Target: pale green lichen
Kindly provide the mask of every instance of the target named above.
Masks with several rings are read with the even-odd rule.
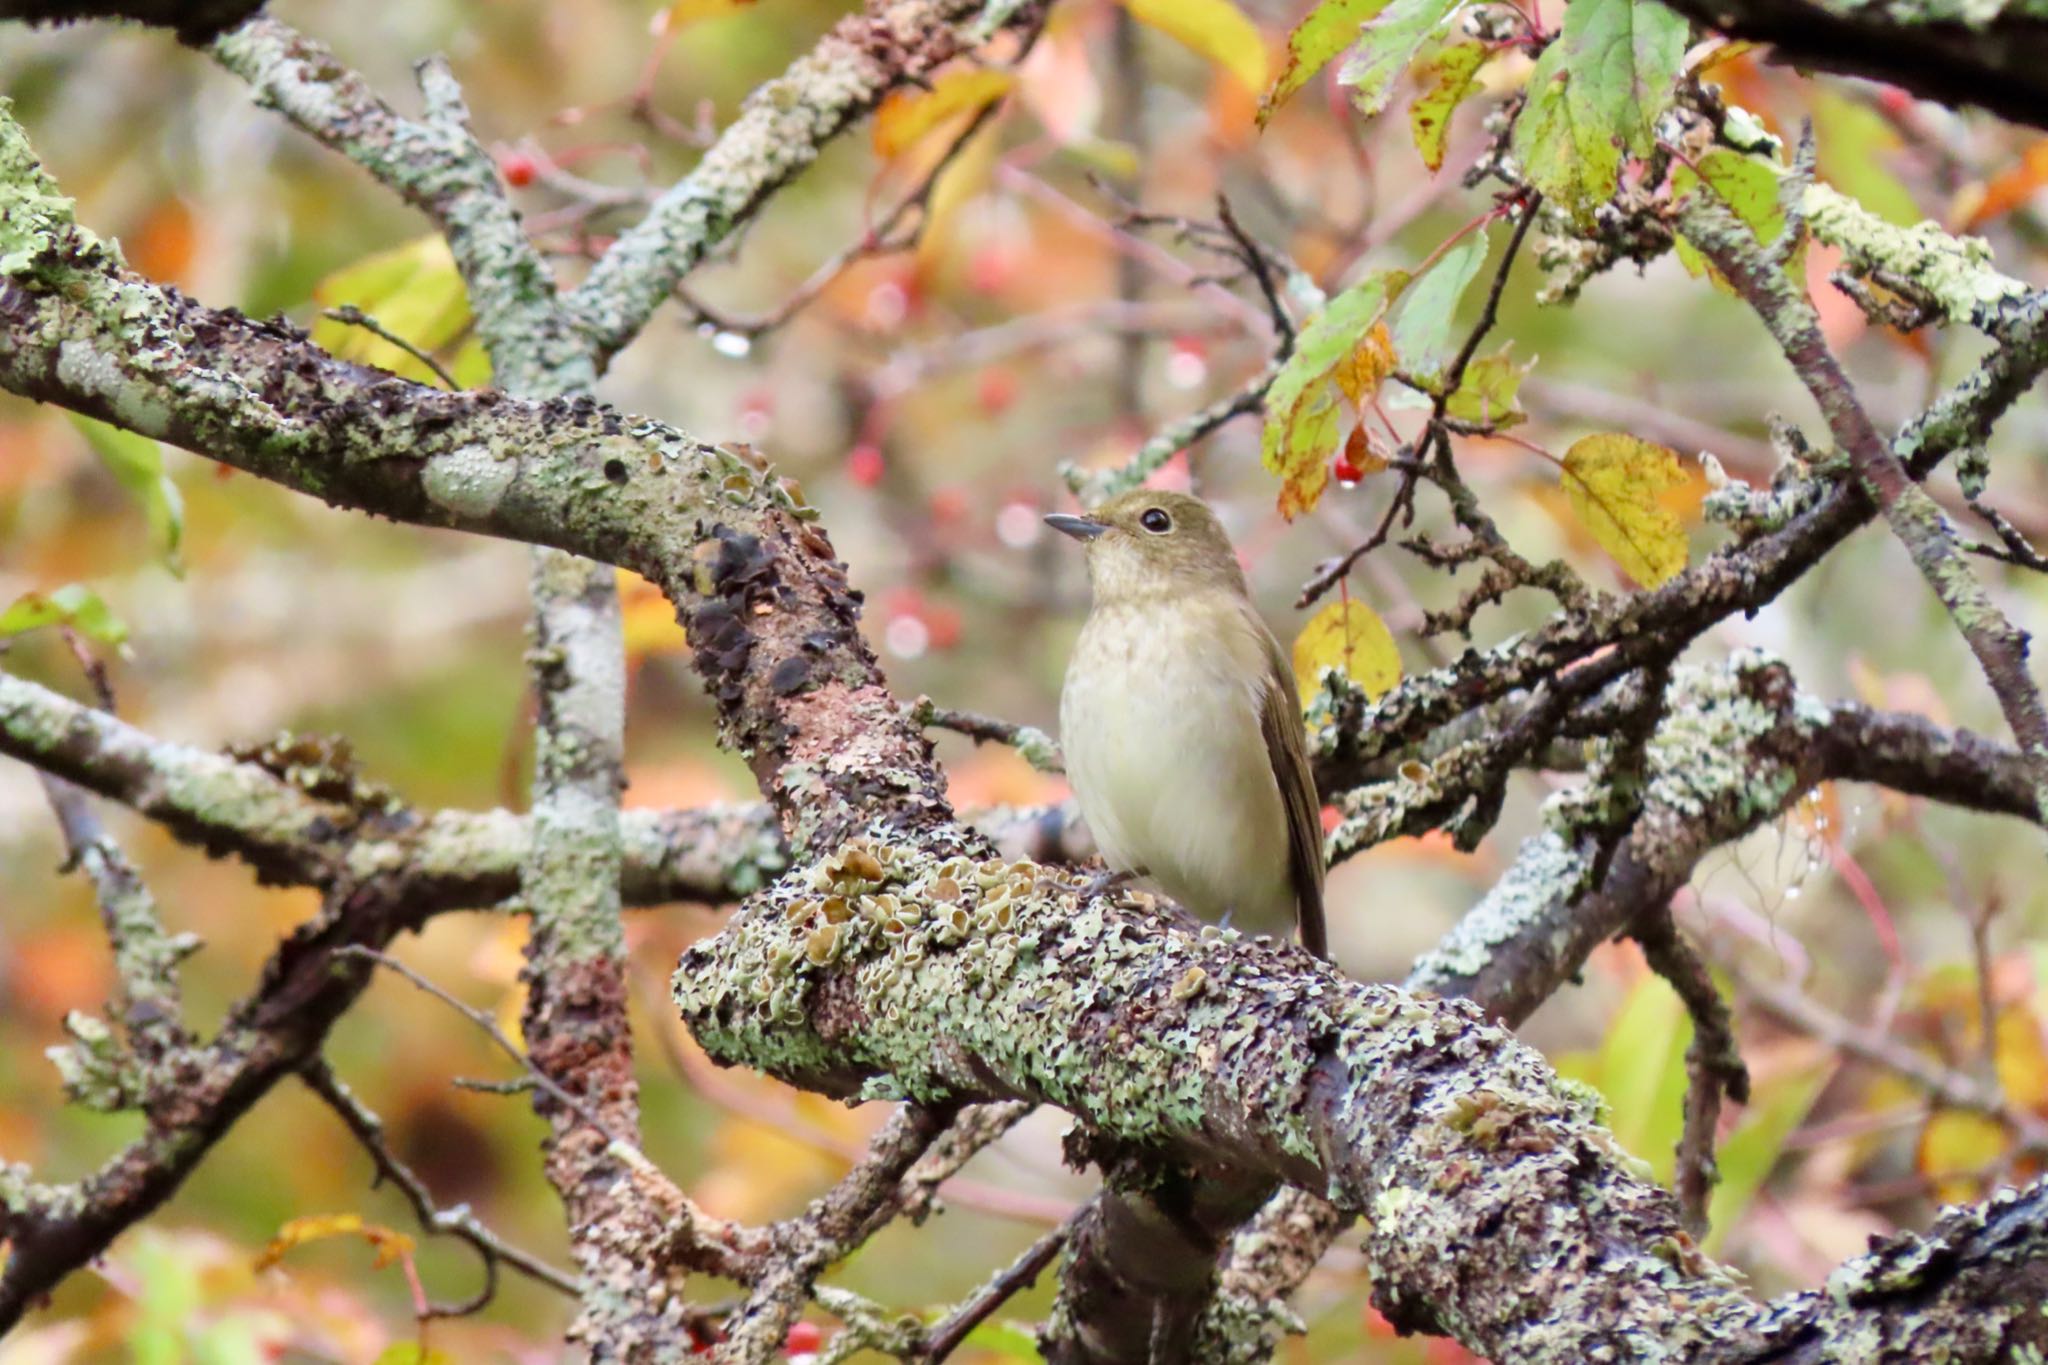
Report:
[[[1863,208],[1856,200],[1821,182],[1808,186],[1801,202],[1808,228],[1815,238],[1842,251],[1850,268],[1860,274],[1882,273],[1906,283],[1940,308],[1947,320],[1995,330],[2004,323],[2009,307],[2025,299],[2031,292],[2025,284],[1994,269],[1991,246],[1982,238],[1953,236],[1929,220],[1908,228],[1892,224]]]

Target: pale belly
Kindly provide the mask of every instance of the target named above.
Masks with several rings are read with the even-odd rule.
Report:
[[[1106,863],[1114,870],[1141,872],[1164,893],[1196,914],[1253,932],[1285,936],[1294,926],[1294,895],[1288,879],[1285,813],[1259,722],[1257,698],[1221,640],[1199,650],[1161,647],[1144,628],[1128,629],[1092,618],[1075,649],[1090,666],[1071,670],[1062,698],[1061,718],[1068,777]],[[1075,675],[1119,678],[1122,686],[1076,685]]]

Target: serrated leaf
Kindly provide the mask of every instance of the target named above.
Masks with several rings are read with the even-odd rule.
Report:
[[[1567,93],[1572,78],[1565,67],[1565,50],[1561,42],[1555,42],[1540,56],[1527,81],[1527,100],[1512,130],[1512,146],[1528,180],[1552,202],[1581,220],[1589,218],[1593,208],[1611,196],[1618,182],[1621,155],[1614,141],[1598,128],[1582,127]]]
[[[1262,127],[1276,110],[1312,79],[1326,64],[1357,40],[1364,24],[1385,9],[1389,0],[1326,0],[1310,11],[1290,34],[1279,75],[1262,100],[1257,120]]]
[[[1401,668],[1398,649],[1385,623],[1369,606],[1354,600],[1339,600],[1320,610],[1304,627],[1293,644],[1292,661],[1304,707],[1320,692],[1323,669],[1334,668],[1356,683],[1370,699],[1377,699],[1401,680]]]
[[[444,239],[435,233],[375,254],[326,276],[313,290],[314,300],[327,309],[350,305],[423,352],[433,353],[456,341],[470,327],[471,317],[465,287]],[[373,366],[422,383],[437,382],[431,370],[408,352],[362,327],[323,317],[311,329],[314,342],[339,358]]]
[[[1370,118],[1385,110],[1397,80],[1459,0],[1395,0],[1361,36],[1339,73],[1338,83],[1353,89],[1353,102],[1361,115]]]
[[[1271,415],[1262,433],[1262,465],[1282,479],[1277,508],[1288,521],[1316,506],[1329,481],[1328,459],[1335,448],[1342,415],[1330,384],[1321,382],[1288,408]]]
[[[1384,322],[1375,322],[1365,336],[1336,366],[1333,376],[1339,388],[1354,405],[1360,405],[1369,399],[1397,366],[1398,359],[1390,331]]]
[[[164,470],[161,444],[154,440],[75,413],[70,419],[125,491],[140,505],[165,564],[174,574],[182,575],[183,502],[179,490]]]
[[[1249,92],[1266,88],[1268,69],[1265,41],[1255,24],[1229,0],[1123,0],[1133,18],[1173,38],[1235,76]]]
[[[1688,553],[1687,539],[1677,517],[1660,503],[1659,494],[1687,483],[1674,450],[1623,433],[1600,433],[1582,438],[1569,448],[1563,460],[1563,486],[1576,517],[1632,580],[1645,587],[1656,587],[1685,569]]]
[[[1597,130],[1637,156],[1648,156],[1656,146],[1655,123],[1670,106],[1689,37],[1689,21],[1654,0],[1571,0],[1558,42],[1565,50],[1565,66],[1571,77],[1567,95],[1575,106],[1574,119],[1587,130]]]
[[[926,89],[894,90],[876,111],[872,134],[874,152],[886,159],[895,158],[945,122],[964,115],[971,115],[1006,95],[1014,87],[1016,76],[1006,71],[963,67],[944,72]]]
[[[1518,363],[1511,356],[1509,347],[1504,347],[1499,353],[1473,360],[1467,366],[1459,386],[1446,401],[1446,413],[1450,416],[1468,422],[1503,428],[1525,421],[1527,415],[1516,406],[1520,384],[1533,367],[1534,361]]]
[[[1706,190],[1721,199],[1763,244],[1774,242],[1785,229],[1785,216],[1777,197],[1783,174],[1773,163],[1726,148],[1715,147],[1702,154],[1691,167],[1679,164],[1671,174],[1671,192],[1675,201]],[[1712,275],[1718,283],[1723,283],[1697,248],[1681,234],[1675,241],[1675,253],[1683,266],[1695,276]],[[1788,274],[1795,263],[1787,262]]]
[[[290,1250],[312,1241],[343,1236],[361,1237],[373,1247],[373,1268],[380,1269],[412,1256],[416,1244],[412,1237],[382,1225],[369,1222],[356,1213],[303,1216],[287,1221],[259,1255],[255,1264],[258,1270],[274,1267]]]
[[[1282,480],[1278,508],[1289,519],[1314,507],[1328,483],[1328,460],[1336,449],[1341,415],[1334,379],[1336,371],[1383,320],[1388,307],[1408,280],[1402,271],[1382,271],[1369,276],[1336,296],[1301,329],[1290,357],[1269,386],[1265,402],[1267,421],[1262,433],[1262,465]]]
[[[1439,171],[1446,155],[1448,134],[1453,114],[1476,86],[1476,75],[1488,56],[1488,48],[1474,39],[1445,45],[1418,63],[1414,72],[1421,90],[1409,109],[1412,139],[1428,170]]]
[[[130,635],[127,626],[94,591],[79,584],[69,584],[46,593],[33,592],[17,597],[0,615],[0,639],[15,636],[50,625],[65,625],[100,643],[115,647],[123,646]]]
[[[1392,344],[1409,375],[1434,388],[1455,352],[1453,333],[1458,304],[1486,258],[1489,245],[1487,229],[1481,227],[1460,239],[1408,288],[1392,323]]]

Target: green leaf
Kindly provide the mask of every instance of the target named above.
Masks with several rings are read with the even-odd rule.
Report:
[[[1702,1245],[1706,1255],[1716,1256],[1726,1238],[1763,1185],[1782,1152],[1786,1139],[1800,1125],[1830,1078],[1833,1068],[1821,1067],[1805,1074],[1783,1076],[1777,1083],[1753,1096],[1740,1124],[1715,1154],[1720,1179],[1709,1201],[1709,1232]]]
[[[1262,128],[1273,113],[1319,72],[1327,63],[1358,39],[1362,26],[1385,8],[1389,0],[1326,0],[1312,9],[1290,34],[1280,73],[1262,100],[1257,120]]]
[[[1590,218],[1592,209],[1612,195],[1618,181],[1621,153],[1613,140],[1600,129],[1581,126],[1567,92],[1572,78],[1565,67],[1566,50],[1561,42],[1554,42],[1539,58],[1528,79],[1526,103],[1513,128],[1511,144],[1529,182],[1559,207],[1582,221]]]
[[[1004,1319],[994,1319],[978,1324],[962,1344],[995,1354],[1005,1360],[1033,1363],[1041,1361],[1043,1357],[1038,1345],[1036,1329],[1028,1325]]]
[[[1559,42],[1566,50],[1565,62],[1571,78],[1567,97],[1575,104],[1574,119],[1586,129],[1598,129],[1637,156],[1648,156],[1655,148],[1655,123],[1670,106],[1689,37],[1689,22],[1655,0],[1571,0]]]
[[[1452,115],[1476,86],[1476,74],[1489,55],[1485,45],[1473,39],[1447,44],[1417,64],[1415,74],[1421,90],[1410,108],[1411,131],[1417,150],[1432,173],[1442,168]]]
[[[1336,296],[1301,329],[1291,354],[1269,387],[1265,402],[1267,422],[1262,434],[1262,465],[1282,480],[1279,508],[1288,519],[1315,506],[1328,482],[1328,462],[1338,443],[1341,415],[1335,383],[1336,372],[1369,337],[1409,279],[1403,271],[1382,271],[1371,275]]]
[[[1775,241],[1786,228],[1785,215],[1778,196],[1784,174],[1774,163],[1717,146],[1700,155],[1693,167],[1678,165],[1671,176],[1671,193],[1677,201],[1700,191],[1702,186],[1726,203],[1741,221],[1765,244]],[[1697,248],[1681,235],[1674,244],[1679,261],[1695,276],[1711,273],[1711,268]]]
[[[1568,449],[1563,460],[1563,485],[1576,517],[1633,580],[1645,587],[1656,587],[1685,569],[1689,546],[1677,517],[1660,503],[1659,495],[1687,482],[1673,450],[1623,433],[1601,433],[1581,438]]]
[[[1534,364],[1534,360],[1518,364],[1511,358],[1509,346],[1497,353],[1475,359],[1467,366],[1458,389],[1446,401],[1446,414],[1454,418],[1499,429],[1526,421],[1526,415],[1517,405],[1519,386]]]
[[[1638,980],[1611,1022],[1598,1050],[1558,1058],[1558,1073],[1598,1088],[1609,1107],[1609,1129],[1629,1152],[1649,1163],[1659,1181],[1668,1181],[1675,1166],[1675,1147],[1682,1128],[1684,1095],[1687,1083],[1684,1055],[1693,1031],[1683,1003],[1661,978],[1646,974]]]
[[[70,419],[125,491],[140,504],[164,562],[173,574],[182,575],[183,504],[179,489],[164,471],[161,445],[157,441],[75,413]]]
[[[1453,334],[1458,304],[1488,255],[1488,231],[1483,227],[1468,233],[1451,247],[1408,289],[1392,324],[1393,347],[1407,374],[1435,388],[1456,350]]]
[[[1686,21],[1653,0],[1575,0],[1567,9],[1561,36],[1544,52],[1530,76],[1528,101],[1514,129],[1514,149],[1532,183],[1577,217],[1583,219],[1616,189],[1623,149],[1645,156],[1655,147],[1655,122],[1670,105],[1689,33]]]
[[[1863,207],[1894,226],[1913,227],[1925,217],[1912,193],[1890,168],[1900,146],[1900,135],[1881,113],[1824,85],[1814,85],[1810,111],[1814,122],[1818,177],[1859,202]]]
[[[1369,118],[1381,112],[1389,102],[1395,82],[1459,0],[1394,0],[1376,22],[1365,31],[1339,73],[1338,82],[1353,89],[1353,102],[1362,115]]]
[[[8,638],[50,625],[67,625],[96,642],[119,648],[129,637],[128,628],[95,592],[79,584],[70,584],[46,593],[33,592],[22,595],[0,613],[0,638]]]
[[[469,328],[471,317],[465,288],[445,241],[435,233],[365,258],[326,277],[314,288],[314,300],[327,309],[351,304],[387,330],[422,351],[431,354],[452,343]],[[337,357],[373,366],[422,383],[436,382],[431,370],[406,351],[362,327],[323,317],[312,326],[312,340]]]

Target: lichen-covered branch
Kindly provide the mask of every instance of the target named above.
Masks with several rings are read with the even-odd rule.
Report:
[[[645,218],[621,234],[565,302],[600,364],[632,339],[680,281],[774,192],[813,162],[824,145],[902,85],[926,83],[942,65],[972,48],[971,23],[987,8],[985,0],[870,0],[863,12],[840,20],[808,53],[749,97],[738,117],[692,171],[657,200]],[[1003,8],[1002,28],[1033,29],[1043,17],[1044,4],[1029,0]]]
[[[184,1023],[178,965],[201,945],[194,935],[167,932],[152,895],[135,868],[90,809],[84,789],[45,772],[41,779],[65,841],[68,866],[77,869],[92,883],[113,957],[118,991],[111,1005],[141,1066],[161,1066],[192,1041]],[[105,1053],[79,1038],[57,1055],[61,1069],[68,1055],[75,1067]],[[66,1020],[75,1038],[84,1021]]]
[[[1890,443],[1880,436],[1822,335],[1817,314],[1803,290],[1796,289],[1732,212],[1708,196],[1698,195],[1682,217],[1687,235],[1757,313],[1818,405],[1848,464],[1951,616],[1977,660],[2021,746],[2035,762],[2041,810],[2048,813],[2048,709],[2026,668],[2029,636],[1998,609],[1972,571],[1945,514],[1912,476]]]
[[[1774,1320],[1684,1239],[1670,1195],[1641,1181],[1585,1101],[1475,1007],[1352,982],[1290,948],[1250,943],[1229,932],[1187,933],[1031,866],[978,863],[918,844],[860,840],[758,899],[721,935],[690,950],[674,980],[678,1006],[712,1055],[834,1094],[905,1095],[932,1104],[1007,1097],[1057,1103],[1096,1132],[1190,1164],[1218,1163],[1327,1191],[1340,1207],[1373,1219],[1366,1245],[1379,1305],[1399,1326],[1447,1333],[1497,1359],[1580,1362],[1601,1350],[1684,1359],[1758,1342]],[[1944,1332],[2037,1331],[2032,1300],[1997,1304]],[[2048,1253],[2048,1234],[2038,1229],[2007,1249],[2029,1264]]]
[[[1709,29],[1775,46],[1783,58],[1800,66],[1871,78],[1898,85],[1924,98],[1960,105],[1977,105],[2016,121],[2048,127],[2048,12],[2034,0],[1897,0],[1879,4],[1858,0],[1667,0],[1671,7]]]

